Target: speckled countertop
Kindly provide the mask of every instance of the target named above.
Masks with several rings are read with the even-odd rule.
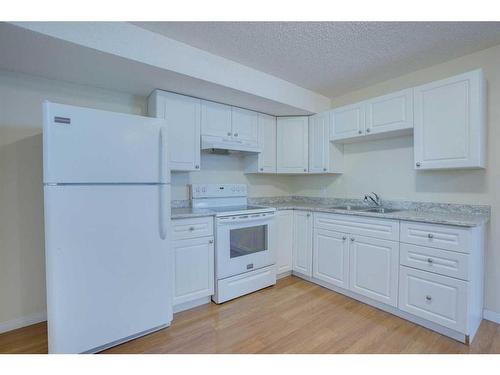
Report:
[[[400,211],[386,213],[382,213],[359,211],[352,210],[352,211],[328,208],[324,205],[310,204],[299,202],[295,203],[292,202],[288,203],[283,203],[273,204],[272,206],[279,210],[287,210],[291,209],[312,211],[316,212],[335,213],[369,217],[375,217],[388,219],[423,222],[427,223],[453,225],[459,226],[470,227],[478,226],[486,223],[489,219],[489,215],[451,212],[433,212],[414,210],[408,210],[404,209]]]
[[[335,209],[329,207],[347,205],[359,206],[364,204],[361,200],[332,198],[318,198],[295,196],[293,197],[281,197],[249,198],[249,203],[274,207],[278,210],[303,210],[319,212],[334,213],[399,220],[411,221],[469,227],[479,226],[488,222],[490,217],[490,207],[488,206],[433,203],[404,201],[383,201],[383,206],[388,208],[397,209],[398,211],[387,213],[382,213]],[[195,209],[188,206],[190,201],[176,201],[172,209],[172,219],[176,219],[209,216],[214,216],[215,212],[209,209]]]

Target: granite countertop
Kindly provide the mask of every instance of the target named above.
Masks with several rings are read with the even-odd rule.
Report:
[[[329,208],[333,206],[351,205],[356,206],[364,205],[361,200],[330,198],[316,198],[296,196],[289,197],[249,198],[249,203],[259,205],[274,207],[278,210],[303,210],[319,212],[332,213],[400,220],[468,227],[473,227],[488,223],[490,216],[490,206],[482,206],[402,201],[384,201],[382,206],[390,208],[397,209],[398,211],[386,213],[369,212],[352,210],[353,211]],[[215,212],[209,209],[196,209],[188,206],[190,201],[177,201],[172,209],[172,219],[214,216]]]
[[[368,217],[375,217],[389,219],[411,221],[439,224],[453,225],[467,227],[479,226],[489,221],[489,214],[468,213],[450,212],[437,212],[416,210],[404,209],[395,212],[385,213],[368,212],[352,210],[352,211],[329,208],[322,204],[295,202],[289,202],[271,204],[278,210],[287,210],[291,209],[300,210],[305,210],[319,212],[344,214]]]
[[[175,207],[177,208],[172,208],[171,213],[171,218],[173,219],[194,218],[199,217],[214,216],[215,212],[211,210],[207,209],[198,209],[190,207]]]

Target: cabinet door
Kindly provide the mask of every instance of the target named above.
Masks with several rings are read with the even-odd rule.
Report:
[[[485,115],[485,87],[484,80],[481,70],[471,72],[427,84],[414,88],[414,108],[415,112],[414,137],[415,169],[464,168],[485,167],[486,130]]]
[[[231,110],[230,106],[208,101],[201,101],[201,129],[202,135],[205,135],[219,137],[232,137]]]
[[[329,129],[330,123],[330,112],[325,112],[309,117],[309,173],[324,173],[329,171],[330,147]]]
[[[157,117],[165,118],[168,125],[168,148],[169,166],[172,171],[196,171],[200,169],[200,140],[201,118],[201,107],[200,100],[194,98],[161,91],[156,91],[149,99],[148,109],[150,115]]]
[[[312,274],[312,215],[310,212],[302,211],[294,211],[293,260],[293,270],[311,278]]]
[[[318,279],[343,288],[348,289],[349,285],[349,263],[348,238],[347,234],[319,229],[314,229],[313,250],[313,277]]]
[[[259,145],[262,151],[262,152],[258,154],[258,171],[262,173],[276,173],[276,117],[260,114],[259,113],[258,117],[259,131],[258,129],[259,138]]]
[[[307,173],[308,169],[308,117],[304,116],[300,117],[281,117],[277,119],[277,173]]]
[[[276,218],[274,235],[275,239],[274,243],[276,247],[276,252],[277,274],[292,271],[292,259],[293,237],[293,210],[286,210],[284,211],[279,211]]]
[[[332,113],[331,133],[332,141],[362,136],[365,131],[365,102],[361,102],[355,104],[342,107],[335,109]]]
[[[399,243],[397,242],[378,239],[360,236],[355,236],[351,235],[349,240],[350,266],[350,288],[352,291],[370,298],[377,301],[385,303],[392,306],[397,306],[398,294],[399,249]]]
[[[235,107],[232,107],[232,132],[234,140],[240,140],[249,143],[257,145],[258,141],[258,113],[251,111]]]
[[[371,99],[366,102],[366,134],[375,134],[413,128],[413,89],[408,89]]]
[[[173,302],[174,306],[183,303],[212,295],[214,292],[214,248],[213,237],[203,237],[194,239],[173,241],[174,267],[174,295]]]

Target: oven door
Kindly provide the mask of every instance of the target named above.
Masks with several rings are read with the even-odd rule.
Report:
[[[274,212],[269,213],[216,218],[216,225],[217,230],[216,237],[216,275],[217,279],[221,279],[240,274],[271,265],[275,263],[274,249],[271,245],[271,235],[273,226]]]

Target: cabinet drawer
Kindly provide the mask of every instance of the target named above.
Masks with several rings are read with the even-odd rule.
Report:
[[[449,250],[466,253],[470,253],[472,235],[471,234],[471,229],[444,225],[407,222],[401,222],[401,232],[400,237],[402,242],[419,245]]]
[[[423,271],[408,268],[404,266],[400,266],[399,307],[402,310],[459,332],[466,333],[467,295],[467,291],[468,283],[464,281]]]
[[[336,231],[346,233],[397,241],[399,240],[399,221],[375,218],[369,218],[352,215],[333,214],[321,213],[316,213],[314,219],[314,227],[316,228]]]
[[[172,236],[173,240],[176,240],[193,238],[209,236],[213,236],[213,219],[210,215],[210,217],[193,218],[185,219],[180,219],[172,220]]]
[[[400,264],[443,275],[457,278],[465,280],[469,280],[468,269],[468,255],[451,251],[444,250],[420,246],[402,243],[400,247]]]

